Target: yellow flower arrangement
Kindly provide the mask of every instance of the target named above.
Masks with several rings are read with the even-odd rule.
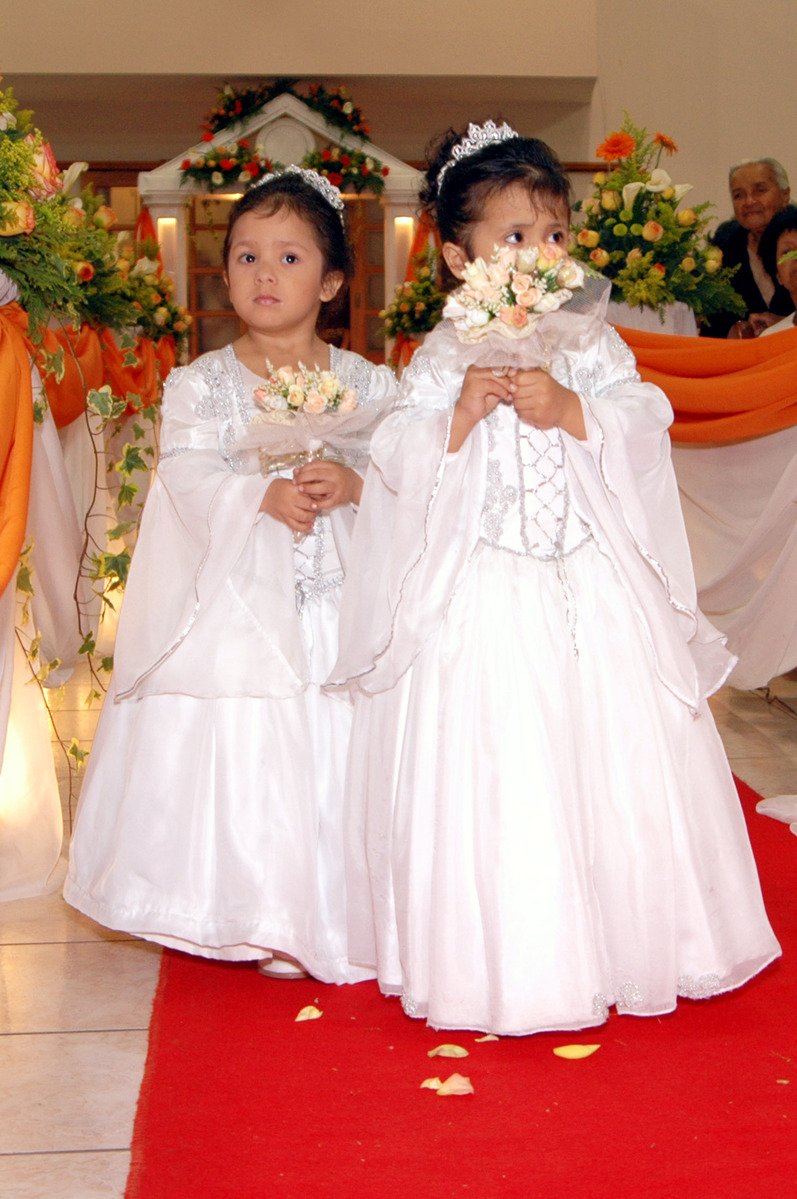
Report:
[[[608,166],[594,175],[592,195],[574,207],[585,218],[575,233],[571,254],[612,280],[612,299],[637,307],[650,307],[662,314],[666,307],[678,301],[688,304],[699,321],[719,312],[743,312],[743,303],[730,283],[735,269],[723,268],[721,252],[706,240],[708,202],[679,210],[679,204],[692,188],[691,184],[676,184],[661,164],[662,155],[677,152],[676,142],[659,131],[650,137],[645,129],[635,126],[627,115],[621,129],[608,135],[595,152]]]

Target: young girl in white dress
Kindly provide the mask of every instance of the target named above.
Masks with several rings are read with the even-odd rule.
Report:
[[[640,381],[631,352],[602,317],[605,281],[591,278],[585,291],[601,297],[542,316],[535,330],[544,366],[509,370],[475,364],[481,347],[461,343],[447,319],[428,337],[402,378],[397,406],[374,436],[342,606],[340,657],[330,682],[356,694],[346,799],[351,960],[377,969],[380,987],[432,1026],[515,1034],[599,1025],[610,1010],[653,1016],[672,1011],[678,996],[708,997],[741,985],[780,953],[766,916],[735,787],[705,697],[722,683],[733,661],[699,611],[669,455],[670,406],[661,391]],[[556,156],[542,143],[490,123],[445,137],[429,170],[424,198],[440,229],[445,263],[459,279],[467,262],[504,246],[568,245],[569,186]]]
[[[264,973],[299,976],[303,970],[324,981],[353,982],[373,974],[347,962],[341,808],[350,708],[319,690],[336,656],[342,563],[363,481],[351,466],[324,460],[264,480],[255,453],[241,450],[251,439],[255,387],[263,383],[267,363],[295,368],[301,363],[332,369],[363,405],[384,404],[396,387],[391,371],[324,343],[316,332],[320,310],[342,288],[351,268],[340,193],[316,173],[292,168],[250,190],[232,210],[223,253],[231,300],[247,331],[234,343],[171,373],[164,391],[160,464],[146,505],[120,620],[112,685],[103,708],[79,806],[64,896],[71,904],[107,926],[206,957],[260,961]]]

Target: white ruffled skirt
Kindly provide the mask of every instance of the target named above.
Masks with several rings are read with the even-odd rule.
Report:
[[[555,564],[480,546],[439,630],[393,690],[357,698],[349,764],[348,807],[349,954],[352,961],[376,967],[383,992],[400,994],[406,1011],[440,1028],[466,1028],[502,1034],[584,1028],[604,1022],[610,1009],[654,1016],[673,1010],[678,996],[708,997],[742,984],[780,953],[763,908],[757,874],[727,760],[707,706],[696,717],[659,682],[638,621],[611,564],[589,540],[563,561],[570,598]]]
[[[313,684],[293,698],[200,699],[185,695],[152,695],[115,704],[110,694],[101,716],[81,795],[64,894],[67,901],[104,925],[205,957],[238,960],[259,959],[267,949],[296,957],[315,977],[328,982],[355,982],[374,974],[348,964],[347,955],[341,807],[351,708],[346,700],[321,693],[320,686],[337,653],[339,587],[305,603],[301,617]]]

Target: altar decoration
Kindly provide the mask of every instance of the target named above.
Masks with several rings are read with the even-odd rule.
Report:
[[[255,86],[239,89],[227,83],[219,90],[215,106],[203,121],[203,140],[211,141],[214,135],[231,124],[239,123],[260,110],[270,101],[283,94],[293,95],[321,115],[327,122],[360,139],[368,138],[370,130],[361,110],[357,107],[346,89],[340,86],[330,89],[319,83],[309,83],[304,93],[296,89],[298,80],[284,77]]]
[[[344,146],[329,145],[321,150],[314,151],[305,156],[300,164],[303,168],[315,170],[343,192],[349,191],[357,193],[369,191],[379,195],[384,189],[384,181],[390,170],[377,159],[369,156],[359,150]]]
[[[573,207],[586,218],[575,230],[571,254],[612,280],[612,300],[663,313],[666,307],[681,301],[690,307],[699,321],[719,312],[743,312],[743,303],[731,284],[735,269],[723,268],[721,251],[708,242],[705,234],[712,205],[706,202],[692,207],[679,207],[693,185],[674,182],[661,164],[662,156],[676,153],[676,143],[667,135],[637,127],[627,115],[620,130],[609,135],[596,150],[596,156],[606,162],[606,169],[595,173],[593,194]]]
[[[299,164],[303,168],[317,170],[343,191],[382,193],[389,168],[380,161],[347,141],[363,142],[369,134],[369,128],[362,113],[345,88],[339,86],[331,89],[320,83],[309,83],[303,91],[297,90],[297,80],[285,78],[239,90],[226,83],[218,94],[216,106],[203,121],[203,141],[212,142],[216,134],[229,127],[239,125],[279,95],[290,94],[323,117],[326,123],[341,130],[340,144],[329,143],[321,149],[308,152]],[[212,146],[205,152],[186,158],[181,164],[181,183],[200,183],[210,191],[245,191],[268,173],[281,169],[282,164],[270,161],[258,153],[245,137]]]
[[[248,139],[242,138],[236,141],[215,146],[204,154],[184,159],[181,165],[182,182],[194,181],[203,184],[211,191],[224,190],[240,191],[246,189],[265,175],[280,167],[253,149]]]
[[[390,362],[395,368],[399,363],[402,349],[408,342],[418,342],[419,338],[434,328],[441,318],[446,296],[439,284],[439,261],[437,252],[428,246],[423,252],[412,256],[408,272],[409,278],[397,287],[392,302],[380,312],[386,336],[395,340]]]

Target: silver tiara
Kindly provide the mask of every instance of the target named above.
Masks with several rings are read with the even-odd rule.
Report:
[[[437,189],[438,195],[446,171],[461,160],[478,152],[490,145],[496,144],[521,136],[505,122],[499,128],[491,118],[482,126],[470,123],[466,137],[453,148],[449,158],[440,171],[437,180]]]
[[[272,180],[277,179],[289,174],[299,175],[323,197],[339,214],[341,221],[343,221],[344,202],[340,190],[325,177],[315,170],[303,168],[292,163],[279,171],[269,173],[260,178],[253,186],[258,187]]]

